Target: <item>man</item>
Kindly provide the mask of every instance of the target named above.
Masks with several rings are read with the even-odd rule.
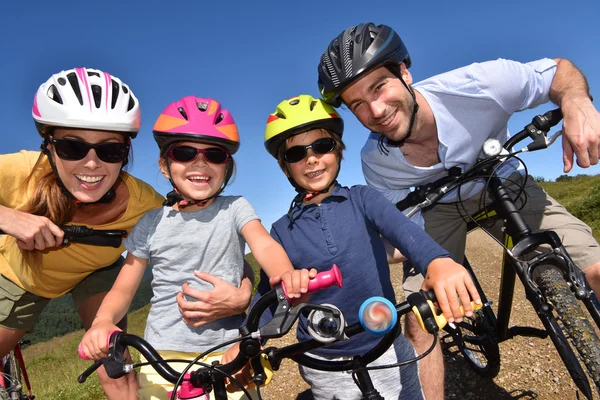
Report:
[[[350,27],[331,42],[322,57],[319,67],[319,89],[325,101],[337,107],[344,103],[348,108],[371,133],[361,152],[363,171],[367,184],[379,190],[393,203],[402,200],[413,186],[430,182],[448,174],[448,169],[457,166],[464,171],[475,163],[487,138],[498,138],[503,144],[509,137],[507,122],[513,113],[551,101],[561,107],[564,116],[563,159],[565,173],[571,170],[575,154],[579,166],[584,168],[598,163],[600,140],[600,115],[591,102],[586,79],[569,61],[562,59],[545,59],[523,64],[507,60],[499,60],[475,64],[439,75],[415,84],[409,71],[411,60],[406,47],[396,32],[388,26],[369,23]],[[597,293],[600,289],[600,247],[593,238],[589,227],[571,215],[529,178],[524,189],[529,197],[523,213],[534,230],[556,230],[576,264],[584,270],[587,280]],[[466,224],[455,204],[434,206],[416,219],[432,237],[454,255],[457,262],[462,262],[466,240]],[[443,359],[438,345],[435,352],[423,359],[420,374],[426,399],[443,399]],[[407,335],[419,353],[423,352],[431,342],[419,329],[412,318],[407,321]],[[460,194],[470,212],[477,211],[482,185],[465,188]],[[406,262],[404,292],[418,291],[423,277],[414,273]],[[508,165],[501,173],[517,185],[524,181],[516,165]],[[450,202],[457,201],[456,196],[444,200]]]

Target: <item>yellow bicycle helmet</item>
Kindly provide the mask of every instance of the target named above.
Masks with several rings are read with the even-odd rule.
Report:
[[[279,103],[275,111],[268,118],[264,138],[265,146],[267,150],[273,157],[277,158],[278,149],[285,141],[288,137],[314,129],[322,128],[334,133],[341,137],[343,133],[343,121],[333,107],[329,105],[322,100],[313,98],[312,96],[303,94],[283,101]]]

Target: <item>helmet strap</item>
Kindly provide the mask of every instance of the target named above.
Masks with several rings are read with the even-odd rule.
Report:
[[[40,147],[41,152],[47,156],[50,165],[53,172],[57,179],[60,188],[67,198],[73,201],[76,207],[80,208],[86,205],[109,203],[113,201],[116,196],[116,190],[117,182],[98,200],[94,202],[83,202],[77,199],[66,187],[60,177],[57,170],[50,151],[48,150],[47,146],[49,142],[48,140],[48,136],[46,136]],[[126,164],[124,162],[123,166]]]

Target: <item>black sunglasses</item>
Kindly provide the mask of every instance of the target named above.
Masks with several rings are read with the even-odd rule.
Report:
[[[308,145],[300,145],[291,147],[284,152],[283,157],[286,162],[291,163],[295,163],[300,161],[306,157],[308,149],[312,149],[315,154],[326,154],[331,152],[335,149],[336,145],[334,138],[321,138]]]
[[[196,148],[191,146],[184,145],[182,146],[174,147],[169,150],[168,155],[172,160],[179,162],[190,162],[196,159],[199,153],[201,153],[207,162],[215,164],[223,164],[227,162],[229,155],[227,151],[219,147],[211,147],[203,149]]]
[[[70,161],[77,161],[83,159],[89,153],[90,149],[94,149],[99,159],[104,162],[109,163],[118,163],[122,162],[127,158],[130,146],[126,143],[108,142],[94,144],[79,140],[67,138],[54,138],[50,136],[48,139],[50,143],[52,143],[59,158]]]

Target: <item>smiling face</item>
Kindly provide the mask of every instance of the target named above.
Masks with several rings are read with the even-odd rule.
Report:
[[[318,192],[326,189],[337,176],[339,168],[339,157],[340,149],[336,148],[334,151],[323,154],[317,154],[311,149],[307,149],[306,155],[302,160],[293,163],[285,162],[284,169],[287,175],[293,179],[297,184],[309,192]],[[296,146],[305,146],[313,144],[317,139],[334,137],[326,131],[321,129],[316,129],[293,136],[287,139],[284,145],[286,150]]]
[[[216,164],[207,161],[202,153],[198,153],[193,161],[183,162],[176,161],[168,157],[160,158],[159,164],[161,171],[166,178],[172,180],[180,194],[184,196],[187,200],[202,200],[210,197],[219,191],[225,179],[227,167],[228,163]],[[195,142],[179,142],[173,147],[188,146],[198,149],[214,148],[216,146]],[[170,165],[167,169],[167,161]]]
[[[85,203],[90,203],[100,200],[104,195],[115,183],[120,174],[122,162],[110,163],[99,160],[95,149],[90,149],[82,159],[73,161],[62,159],[57,155],[55,145],[50,143],[48,147],[60,178],[67,190],[78,200]],[[55,128],[52,135],[56,139],[68,139],[93,144],[116,143],[125,143],[125,135],[115,132],[77,129]]]
[[[371,131],[378,133],[394,141],[398,141],[407,138],[414,102],[410,93],[401,81],[385,67],[379,67],[359,79],[347,88],[341,95],[343,101],[365,127]],[[405,65],[401,64],[401,75],[408,86],[412,83],[412,78]]]

